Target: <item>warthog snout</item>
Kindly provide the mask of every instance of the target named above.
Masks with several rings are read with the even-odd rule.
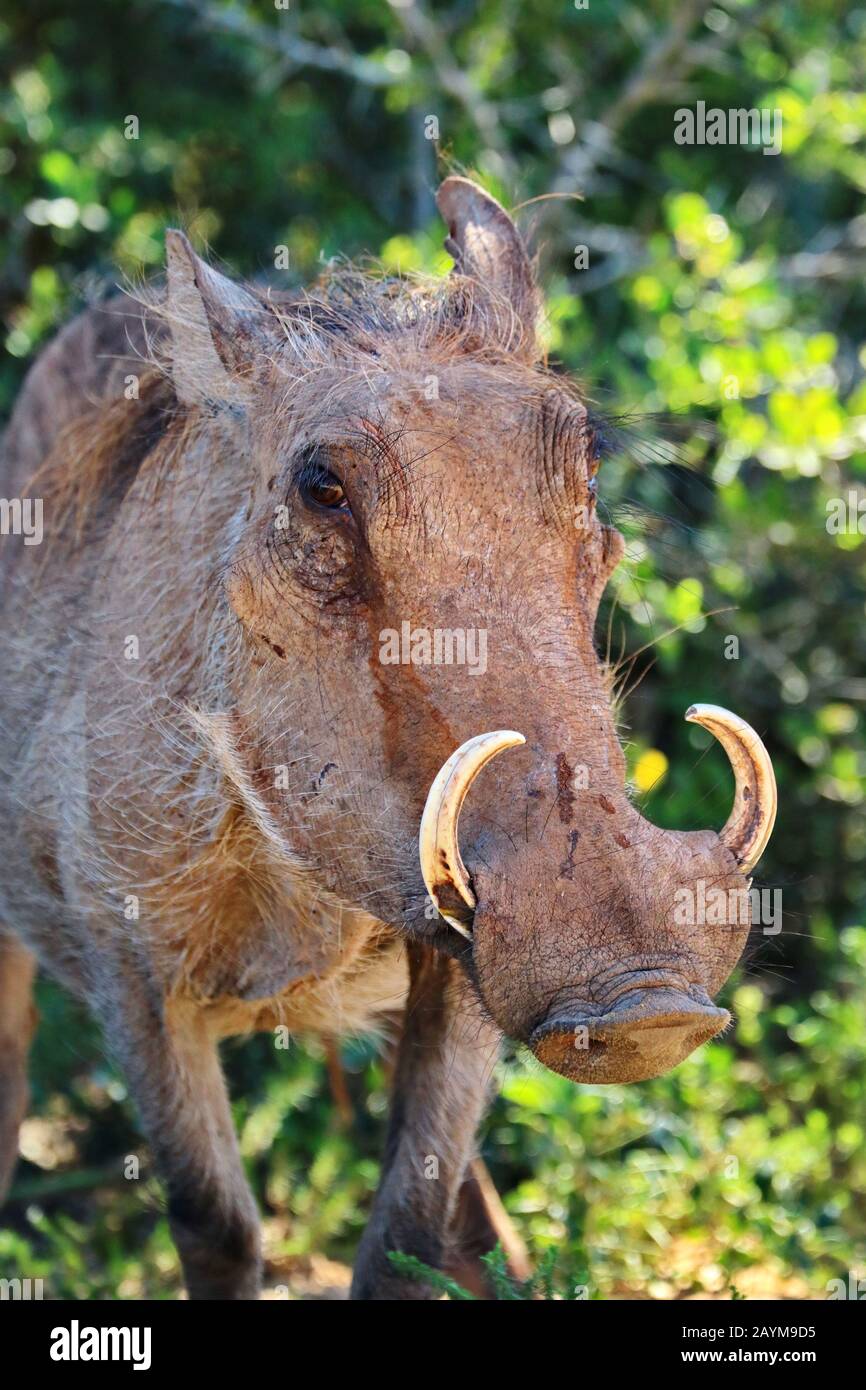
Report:
[[[578,789],[568,772],[579,759],[547,747],[543,729],[530,744],[514,730],[502,730],[470,738],[444,763],[431,788],[421,825],[420,858],[426,886],[442,917],[471,944],[471,972],[484,1006],[506,1034],[527,1044],[542,1063],[577,1082],[600,1083],[638,1082],[664,1073],[727,1027],[731,1015],[712,1001],[739,959],[749,928],[739,911],[707,921],[699,906],[707,884],[735,903],[770,835],[776,812],[775,778],[763,743],[744,720],[716,706],[692,706],[686,717],[711,729],[729,754],[735,781],[734,807],[722,832],[671,832],[652,825],[639,814],[612,777]],[[496,764],[500,776],[476,794],[466,862],[461,854],[457,828],[461,807],[480,770],[507,749],[523,750]]]
[[[714,1005],[703,986],[684,988],[657,986],[633,989],[621,996],[611,1008],[599,1013],[572,1007],[555,1008],[534,1030],[529,1041],[535,1056],[552,1070],[582,1083],[606,1083],[647,1080],[680,1063],[697,1047],[723,1031],[730,1022],[730,1013]]]

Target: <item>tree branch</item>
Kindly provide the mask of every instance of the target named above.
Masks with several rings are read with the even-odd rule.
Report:
[[[188,12],[207,28],[249,41],[270,52],[279,55],[298,67],[310,67],[320,71],[342,75],[367,86],[378,87],[392,86],[401,79],[379,61],[311,42],[278,26],[267,25],[255,19],[237,4],[223,8],[204,0],[163,0],[168,4]]]

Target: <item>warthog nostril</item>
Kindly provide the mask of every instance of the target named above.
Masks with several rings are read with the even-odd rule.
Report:
[[[731,1020],[728,1012],[715,1006],[703,990],[684,991],[676,988],[655,987],[634,990],[622,996],[611,1010],[596,1016],[582,1017],[579,1011],[555,1013],[535,1028],[529,1042],[537,1058],[550,1068],[575,1080],[591,1083],[631,1082],[651,1078],[678,1064],[696,1048],[723,1030]]]

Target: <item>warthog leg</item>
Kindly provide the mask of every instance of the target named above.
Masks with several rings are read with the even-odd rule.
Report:
[[[478,1297],[486,1299],[496,1296],[481,1257],[500,1245],[505,1256],[507,1270],[517,1280],[526,1280],[530,1277],[531,1268],[526,1248],[503,1205],[483,1160],[475,1158],[471,1162],[459,1194],[453,1225],[453,1245],[446,1262],[446,1270],[456,1281]]]
[[[428,1299],[437,1295],[426,1283],[399,1275],[388,1258],[389,1251],[411,1253],[432,1267],[444,1268],[450,1256],[449,1242],[459,1195],[474,1148],[476,1128],[484,1112],[501,1034],[483,1015],[455,963],[422,945],[409,946],[410,986],[395,1073],[390,1123],[379,1190],[358,1254],[352,1288],[353,1299],[397,1300]]]
[[[9,1187],[17,1158],[19,1128],[26,1111],[29,1095],[27,1079],[27,1061],[30,1043],[38,1019],[32,1000],[32,986],[36,968],[35,957],[15,938],[0,934],[0,1204],[5,1197]]]
[[[170,1224],[180,1254],[188,1293],[192,1299],[257,1299],[261,1280],[259,1216],[244,1176],[215,1039],[210,1035],[203,1010],[186,1001],[165,1000],[140,980],[130,989],[128,961],[115,977],[126,982],[121,996],[116,995],[100,1009],[110,1046],[121,1065],[142,1118],[143,1128],[152,1148],[157,1171],[167,1187]]]

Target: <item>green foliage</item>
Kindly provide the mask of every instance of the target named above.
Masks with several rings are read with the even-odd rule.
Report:
[[[498,1301],[520,1301],[576,1299],[585,1299],[587,1291],[585,1278],[563,1273],[557,1266],[557,1251],[549,1248],[541,1257],[534,1273],[527,1280],[519,1280],[509,1271],[507,1256],[500,1244],[493,1251],[481,1257],[490,1287],[490,1295]],[[401,1252],[389,1252],[388,1258],[397,1270],[406,1277],[416,1280],[454,1301],[479,1301],[478,1296],[463,1287],[459,1282],[415,1257]]]
[[[864,244],[866,17],[838,0],[793,7],[784,0],[721,0],[713,6],[593,0],[585,11],[553,0],[436,5],[333,1],[283,12],[268,3],[212,4],[199,21],[185,0],[90,0],[85,18],[57,0],[6,0],[0,42],[7,79],[0,90],[0,408],[8,411],[28,362],[68,313],[118,280],[160,273],[165,226],[181,221],[235,271],[303,284],[333,255],[377,253],[390,269],[447,268],[432,200],[437,160],[423,123],[436,116],[445,163],[473,169],[507,202],[575,192],[522,210],[521,225],[536,228],[552,358],[583,381],[602,414],[682,418],[675,432],[659,422],[648,445],[627,437],[602,469],[600,495],[628,539],[628,555],[611,585],[599,632],[622,662],[624,732],[636,791],[649,818],[676,828],[720,824],[731,790],[723,755],[681,715],[692,700],[715,699],[742,713],[766,736],[781,787],[778,830],[759,872],[784,897],[783,932],[758,936],[726,996],[735,1028],[664,1079],[634,1088],[577,1088],[513,1057],[484,1137],[485,1157],[535,1255],[586,1270],[592,1297],[824,1293],[827,1279],[866,1265],[864,972],[866,968],[866,729],[863,717],[866,526],[828,531],[828,510],[866,477]],[[47,985],[36,1062],[36,1119],[0,1259],[47,1278],[59,1296],[171,1296],[178,1269],[144,1154],[140,1183],[123,1180],[120,1159],[140,1146],[121,1082],[105,1065],[91,1027]],[[317,1048],[279,1053],[264,1038],[228,1049],[243,1155],[265,1212],[277,1279],[318,1252],[350,1260],[375,1187],[387,1097],[381,1066],[361,1044],[343,1048],[356,1110],[352,1129],[337,1126]],[[783,153],[673,142],[674,109],[701,99],[710,107],[765,107],[783,112]],[[290,272],[272,270],[277,245],[289,247]],[[91,1187],[68,1189],[63,1179],[82,1170]],[[588,246],[589,268],[575,270],[575,246]],[[140,118],[139,139],[124,138],[128,115]],[[292,36],[312,46],[295,61]]]
[[[406,1277],[427,1285],[438,1293],[446,1295],[453,1301],[476,1301],[476,1295],[467,1290],[454,1279],[426,1264],[416,1257],[400,1252],[388,1252],[388,1258],[398,1272]]]

